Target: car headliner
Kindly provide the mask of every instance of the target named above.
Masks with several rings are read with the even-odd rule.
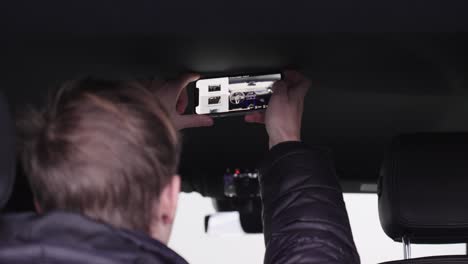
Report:
[[[364,9],[340,2],[347,7],[342,9],[323,3],[318,7],[303,3],[299,5],[251,5],[249,10],[229,5],[230,12],[218,11],[211,13],[205,10],[209,2],[184,8],[168,3],[163,6],[149,1],[137,1],[127,5],[111,1],[106,4],[83,1],[75,3],[32,1],[27,6],[21,1],[12,1],[2,16],[8,27],[2,44],[3,87],[11,103],[18,112],[27,104],[39,104],[49,89],[55,87],[63,80],[91,75],[104,78],[144,78],[155,75],[170,77],[182,72],[197,72],[207,76],[277,70],[288,68],[298,69],[315,82],[307,96],[303,125],[303,140],[308,143],[328,146],[333,150],[339,176],[346,183],[375,183],[385,148],[393,136],[400,133],[434,131],[468,131],[467,76],[468,48],[468,35],[463,33],[431,33],[426,31],[456,31],[465,26],[459,6],[432,6],[425,1],[425,10],[416,22],[411,22],[411,15],[394,6],[368,6]],[[181,172],[186,177],[200,175],[219,180],[226,167],[252,168],[261,160],[267,148],[267,138],[262,126],[245,124],[240,117],[216,119],[214,127],[187,130],[184,134],[184,149]],[[345,191],[362,191],[359,186],[345,183]],[[404,7],[409,11],[417,7],[408,2]],[[397,31],[401,33],[371,33],[371,31]]]

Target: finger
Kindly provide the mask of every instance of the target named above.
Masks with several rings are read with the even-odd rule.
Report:
[[[177,96],[179,96],[182,91],[186,88],[188,84],[197,80],[201,77],[200,76],[199,74],[189,73],[190,74],[185,74],[181,76],[175,80],[169,82],[171,86],[173,86],[176,91],[173,92],[177,92]]]
[[[287,85],[286,81],[280,80],[274,83],[272,87],[273,93],[273,94],[277,94],[281,95],[288,90],[286,89],[285,89]]]
[[[283,103],[288,100],[288,90],[286,82],[281,80],[276,82],[275,82],[272,88],[273,92],[273,93],[270,100],[270,104],[273,102],[278,101]]]
[[[184,74],[176,79],[170,80],[165,82],[163,86],[160,90],[159,96],[160,96],[162,101],[167,101],[168,104],[170,104],[170,108],[176,107],[180,96],[182,92],[190,82],[197,80],[200,76],[196,74]]]
[[[188,103],[188,96],[187,89],[183,89],[180,94],[178,99],[177,100],[176,106],[176,110],[179,114],[183,114],[185,111],[187,107]]]
[[[290,94],[296,97],[305,97],[311,85],[311,81],[299,72],[291,70],[288,70],[284,72],[285,80],[288,84],[290,87]]]
[[[283,72],[284,80],[289,83],[292,84],[296,84],[298,83],[304,78],[302,74],[297,71],[291,70],[287,70]]]
[[[255,112],[247,115],[245,115],[244,120],[249,123],[259,123],[263,124],[265,121],[265,113],[263,112]]]
[[[212,118],[212,117],[205,115],[199,115],[196,114],[192,115],[181,115],[177,117],[175,122],[178,129],[190,128],[199,127],[203,127],[212,126],[214,122]]]

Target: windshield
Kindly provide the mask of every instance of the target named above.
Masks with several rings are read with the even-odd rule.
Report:
[[[210,198],[205,198],[197,193],[182,193],[180,198],[178,212],[170,244],[171,247],[191,263],[221,263],[225,264],[252,263],[263,263],[264,245],[262,234],[242,234],[206,235],[204,229],[204,220],[205,216],[216,212]],[[391,260],[403,259],[403,248],[401,243],[394,242],[386,236],[381,227],[379,221],[377,205],[377,194],[352,194],[346,193],[344,196],[356,245],[360,254],[362,263],[378,263]],[[466,254],[466,248],[464,244],[456,244],[452,245],[412,245],[412,257],[418,257],[451,254]]]

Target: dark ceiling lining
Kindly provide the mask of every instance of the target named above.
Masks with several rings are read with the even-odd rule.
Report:
[[[320,34],[238,34],[225,36],[221,34],[187,35],[166,34],[154,36],[128,35],[101,36],[85,35],[84,36],[47,34],[34,35],[27,37],[5,39],[2,43],[3,49],[2,62],[10,69],[5,77],[17,79],[17,75],[26,73],[36,75],[53,74],[55,79],[67,79],[89,74],[100,75],[116,78],[158,73],[168,75],[183,71],[196,71],[202,73],[246,72],[252,70],[276,69],[286,67],[299,68],[312,74],[317,81],[325,82],[339,79],[351,81],[355,79],[361,81],[360,90],[396,92],[399,87],[391,84],[393,80],[404,79],[408,81],[430,81],[427,85],[399,91],[403,93],[439,93],[455,87],[447,87],[440,89],[438,82],[461,77],[466,71],[465,64],[467,57],[465,50],[468,39],[466,34],[356,34],[322,33]],[[367,84],[366,80],[387,80],[377,87]]]
[[[119,33],[137,33],[141,34],[171,32],[221,32],[226,33],[241,32],[245,33],[272,32],[276,33],[297,32],[303,33],[318,32],[454,32],[467,30],[466,4],[464,0],[408,0],[379,1],[363,0],[357,1],[339,0],[317,1],[313,0],[305,1],[277,1],[273,0],[265,1],[238,0],[234,1],[205,0],[193,1],[170,1],[136,0],[131,1],[107,0],[96,1],[92,0],[71,1],[51,0],[36,1],[28,0],[17,0],[4,2],[0,11],[0,24],[7,25],[6,32],[31,32],[94,33],[98,34]]]
[[[177,72],[192,71],[206,74],[233,73],[282,69],[286,67],[299,68],[316,83],[308,94],[304,119],[303,136],[305,141],[311,144],[327,145],[333,149],[338,171],[343,180],[372,182],[376,180],[385,147],[392,136],[404,132],[433,131],[468,131],[468,111],[466,83],[466,74],[468,38],[466,34],[323,34],[237,34],[226,36],[220,34],[199,36],[167,34],[155,36],[121,35],[107,36],[46,34],[34,37],[9,38],[3,45],[7,45],[3,63],[8,66],[3,79],[3,87],[10,101],[20,111],[25,104],[38,103],[48,89],[56,86],[62,80],[90,75],[112,78],[129,78],[153,75],[174,76]],[[185,134],[185,145],[181,173],[187,177],[203,175],[211,179],[218,179],[226,167],[254,167],[266,151],[266,136],[262,127],[246,124],[239,118],[218,119],[214,128],[188,130]]]

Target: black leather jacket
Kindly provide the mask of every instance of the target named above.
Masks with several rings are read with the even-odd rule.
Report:
[[[359,258],[354,244],[342,195],[328,151],[322,149],[310,148],[299,142],[290,142],[276,145],[269,153],[261,170],[261,189],[264,206],[263,216],[266,247],[265,263],[359,263]],[[98,263],[108,264],[123,263],[150,263],[157,264],[164,263],[183,264],[187,262],[163,244],[141,233],[117,229],[76,214],[63,212],[53,212],[40,216],[30,213],[0,216],[0,263],[65,263],[69,264]]]
[[[268,154],[261,170],[260,186],[263,203],[263,219],[266,248],[265,263],[286,264],[293,263],[297,264],[306,263],[361,263],[354,243],[342,194],[331,158],[328,150],[321,148],[311,148],[300,142],[288,142],[274,146]]]

